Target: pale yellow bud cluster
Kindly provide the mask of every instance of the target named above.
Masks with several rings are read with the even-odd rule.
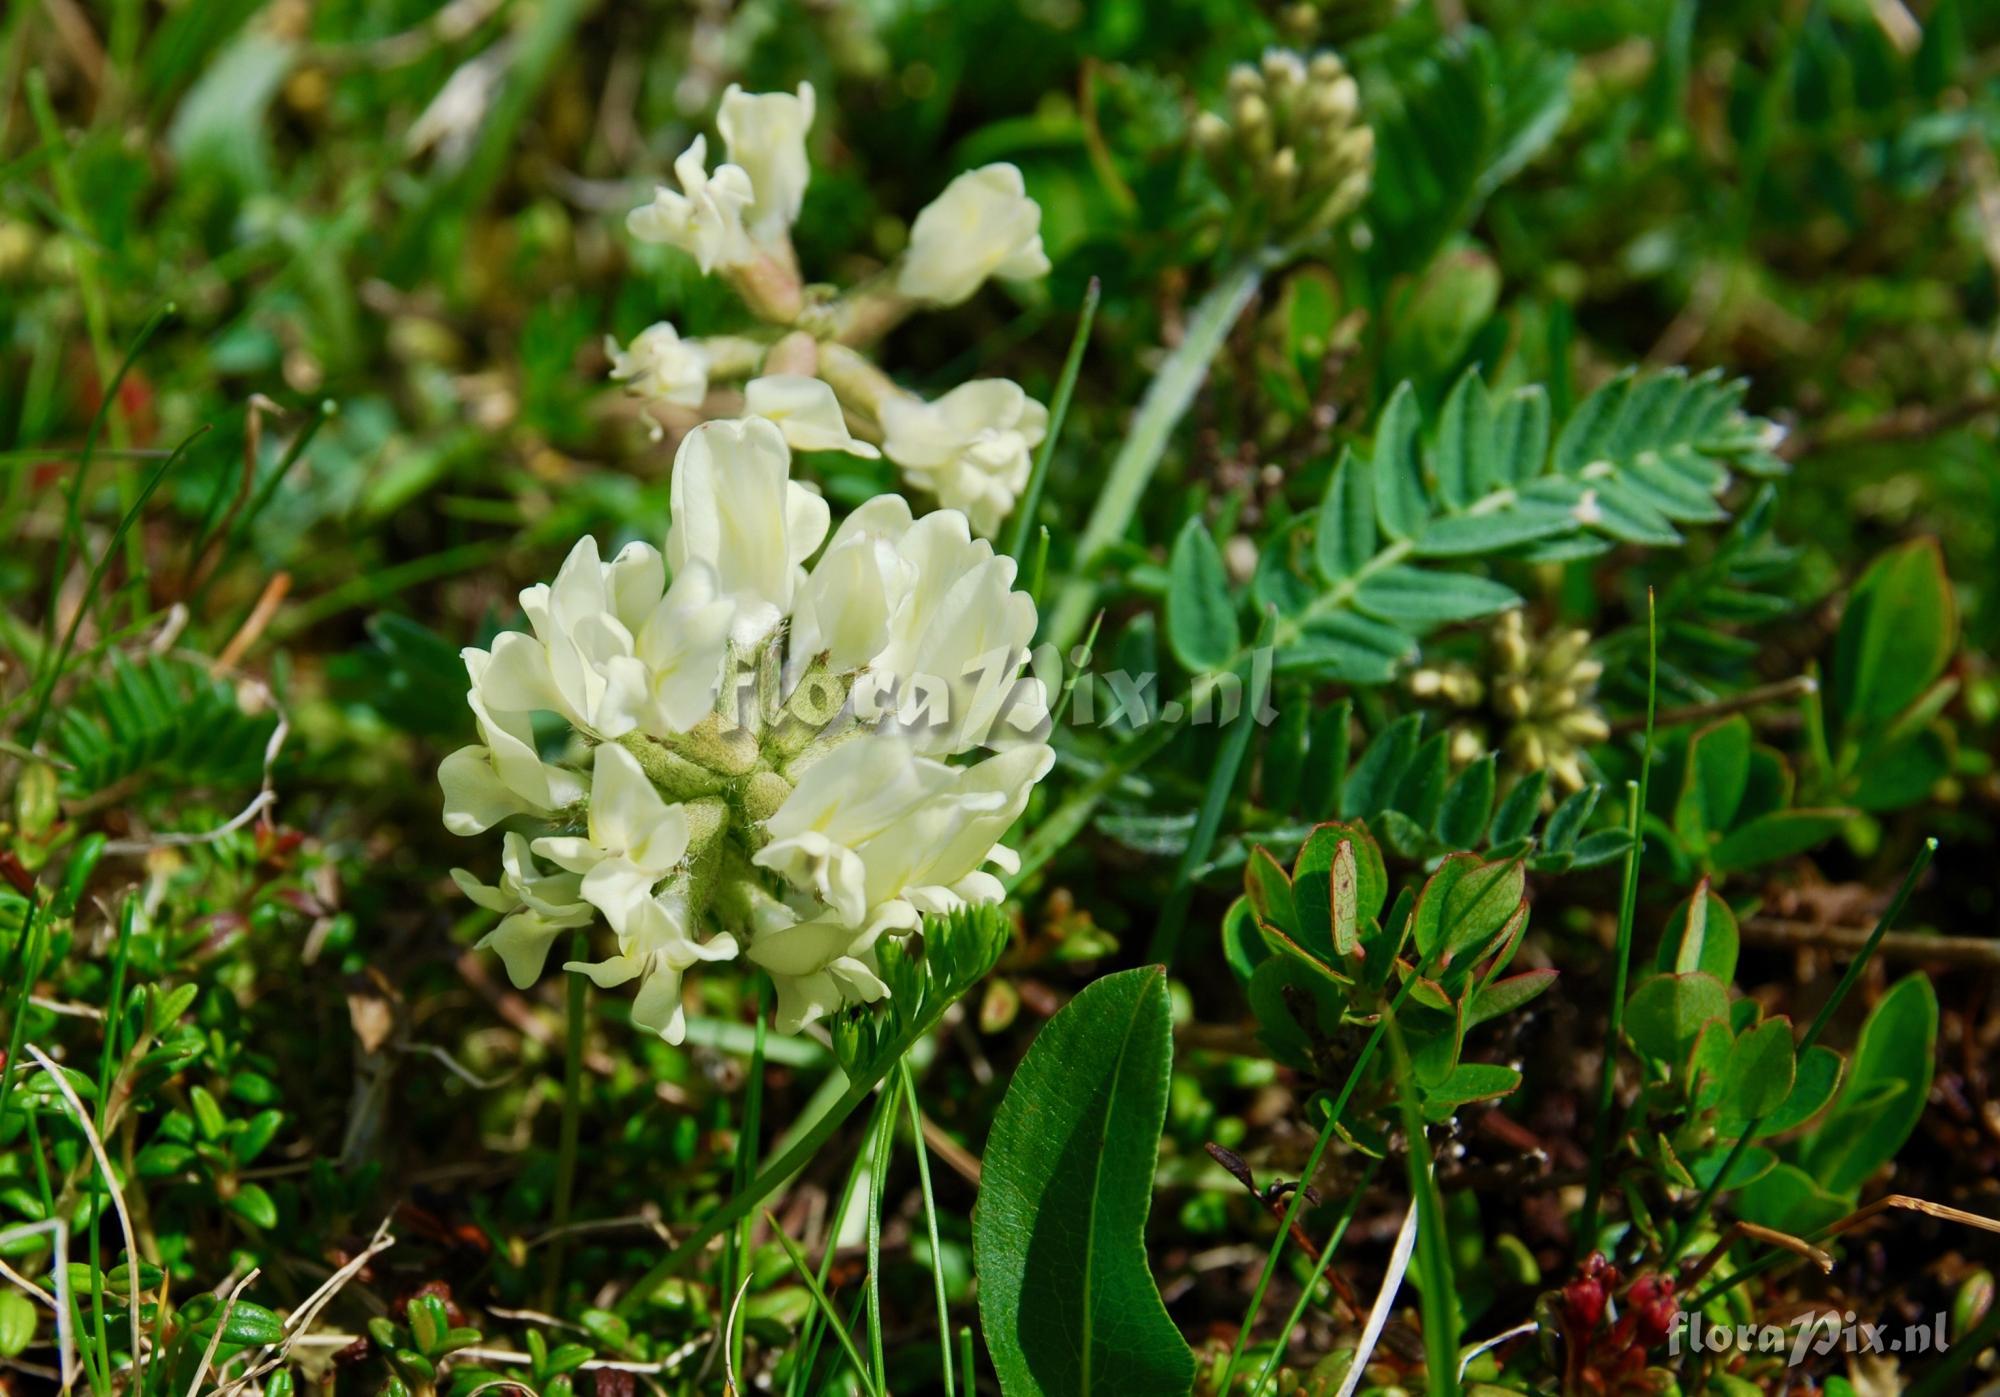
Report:
[[[1607,739],[1610,731],[1594,699],[1603,664],[1589,654],[1590,633],[1575,628],[1545,636],[1531,635],[1521,610],[1502,614],[1489,631],[1483,666],[1450,661],[1417,669],[1407,679],[1411,696],[1448,707],[1464,715],[1452,728],[1451,752],[1454,762],[1470,761],[1495,744],[1508,766],[1522,773],[1543,769],[1562,789],[1580,789],[1588,780],[1583,763],[1587,747]]]
[[[1241,204],[1258,203],[1262,222],[1287,237],[1306,236],[1328,229],[1358,206],[1368,190],[1373,164],[1374,134],[1360,116],[1359,87],[1336,53],[1321,51],[1308,58],[1290,50],[1270,49],[1258,65],[1242,64],[1232,70],[1226,83],[1227,113],[1204,113],[1194,122],[1194,141],[1218,181]]]

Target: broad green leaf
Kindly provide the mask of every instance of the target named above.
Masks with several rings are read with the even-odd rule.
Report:
[[[1170,559],[1166,615],[1168,638],[1178,661],[1191,673],[1204,673],[1220,669],[1233,657],[1240,644],[1240,632],[1221,554],[1198,515],[1189,518],[1175,541]]]
[[[1459,1063],[1440,1081],[1424,1088],[1425,1115],[1432,1120],[1443,1119],[1442,1115],[1434,1114],[1434,1108],[1444,1108],[1443,1114],[1449,1115],[1452,1109],[1473,1102],[1496,1099],[1511,1094],[1521,1083],[1521,1073],[1516,1069],[1496,1064]]]
[[[1777,1156],[1769,1149],[1754,1146],[1745,1149],[1735,1162],[1723,1187],[1732,1190],[1744,1187],[1765,1175],[1778,1163]],[[1733,1151],[1733,1147],[1723,1146],[1687,1161],[1689,1172],[1697,1184],[1706,1187],[1714,1180]]]
[[[1356,573],[1375,553],[1377,543],[1372,462],[1344,449],[1337,463],[1318,512],[1315,536],[1315,560],[1322,577],[1331,584]]]
[[[1162,1304],[1148,1265],[1145,1234],[1173,1055],[1166,974],[1153,965],[1111,975],[1092,983],[1043,1027],[1010,1082],[988,1138],[973,1227],[982,1328],[1003,1390],[1010,1394],[1152,1394],[1190,1390],[1195,1359]]]
[[[1794,1165],[1782,1161],[1736,1196],[1735,1212],[1745,1220],[1800,1236],[1806,1236],[1842,1218],[1850,1209],[1849,1200],[1820,1187],[1809,1174]]]
[[[1250,977],[1246,995],[1258,1023],[1258,1036],[1276,1060],[1301,1072],[1314,1070],[1314,1042],[1334,1039],[1339,1033],[1348,995],[1340,984],[1302,956],[1282,951],[1259,963]]]
[[[1726,984],[1733,981],[1740,945],[1740,934],[1734,914],[1726,902],[1714,893],[1704,878],[1692,895],[1673,910],[1668,920],[1655,959],[1655,969],[1668,972],[1704,971]]]
[[[1255,913],[1247,896],[1235,899],[1225,913],[1221,930],[1222,947],[1225,959],[1240,982],[1247,985],[1257,966],[1270,956],[1272,950],[1259,930]]]
[[[1752,736],[1747,719],[1738,714],[1697,731],[1688,740],[1683,778],[1674,813],[1675,830],[1682,840],[1697,847],[1727,831],[1744,794],[1748,778]]]
[[[1748,1119],[1762,1117],[1782,1106],[1792,1089],[1795,1072],[1795,1059],[1790,1020],[1780,1016],[1757,1025],[1737,1038],[1723,1075],[1723,1107],[1733,1115]]]
[[[1386,568],[1365,578],[1356,590],[1355,604],[1361,611],[1393,624],[1419,630],[1439,625],[1493,615],[1522,605],[1520,596],[1498,581],[1466,573],[1438,572],[1400,565]]]
[[[1346,780],[1351,740],[1352,699],[1343,698],[1313,715],[1305,767],[1302,775],[1299,807],[1304,814],[1315,818],[1336,813]]]
[[[13,1358],[22,1353],[33,1339],[37,1326],[38,1312],[27,1296],[16,1290],[0,1290],[0,1357]]]
[[[1794,1082],[1784,1102],[1765,1119],[1758,1132],[1760,1136],[1783,1133],[1804,1124],[1818,1114],[1832,1098],[1843,1074],[1845,1063],[1839,1054],[1826,1046],[1816,1044],[1796,1060]]]
[[[1829,1191],[1845,1194],[1855,1189],[1896,1153],[1912,1133],[1925,1106],[1933,1073],[1939,1011],[1934,990],[1925,975],[1913,972],[1888,990],[1864,1023],[1845,1082],[1830,1113],[1814,1133],[1801,1163]]]
[[[1836,641],[1831,680],[1831,705],[1844,731],[1851,734],[1886,723],[1914,703],[1942,672],[1956,645],[1958,622],[1952,593],[1937,540],[1922,537],[1887,553],[1873,562],[1849,595]]]
[[[1448,856],[1425,884],[1417,902],[1413,934],[1418,953],[1427,958],[1439,950],[1453,958],[1464,956],[1491,941],[1507,922],[1521,902],[1525,874],[1519,861],[1484,863],[1475,855],[1463,853]]]
[[[1705,1025],[1728,1015],[1728,989],[1712,975],[1694,972],[1685,974],[1655,974],[1642,981],[1632,993],[1625,1011],[1625,1030],[1635,1046],[1653,1058],[1676,1064],[1684,1059]]]
[[[1376,514],[1384,534],[1394,539],[1408,539],[1416,535],[1431,512],[1424,485],[1420,433],[1420,409],[1412,386],[1406,381],[1394,390],[1384,407],[1378,423],[1373,452]]]
[[[1735,871],[1794,856],[1811,849],[1833,837],[1852,816],[1851,810],[1796,809],[1759,817],[1730,832],[1711,852],[1713,866],[1723,872]]]
[[[1387,876],[1380,848],[1360,824],[1327,823],[1310,832],[1295,861],[1292,877],[1293,893],[1298,906],[1303,938],[1311,945],[1326,947],[1344,956],[1353,948],[1342,944],[1342,930],[1336,907],[1340,894],[1340,850],[1346,846],[1352,858],[1353,902],[1356,934],[1380,913],[1387,896]]]
[[[1299,934],[1299,919],[1290,879],[1268,850],[1260,846],[1252,850],[1245,867],[1245,890],[1250,903],[1260,920],[1296,938]]]
[[[1554,968],[1528,971],[1493,980],[1475,993],[1467,1009],[1466,1024],[1468,1029],[1522,1007],[1548,989],[1556,980],[1558,973]]]

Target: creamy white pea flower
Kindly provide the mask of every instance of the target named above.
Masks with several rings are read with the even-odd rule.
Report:
[[[863,668],[888,645],[890,620],[907,606],[918,580],[917,562],[904,556],[900,549],[914,522],[910,506],[901,496],[884,494],[866,501],[845,519],[797,592],[791,623],[787,679],[794,679],[813,659],[824,653],[831,669],[842,674]]]
[[[585,974],[601,988],[612,988],[637,978],[641,981],[631,1009],[632,1022],[674,1044],[684,1041],[685,1025],[681,991],[684,972],[698,963],[732,960],[739,950],[735,937],[725,933],[702,941],[695,938],[685,884],[679,881],[632,908],[626,930],[619,935],[619,953],[598,962],[566,961],[564,969]]]
[[[781,1033],[796,1034],[805,1026],[849,1004],[877,1002],[889,993],[879,974],[873,947],[883,931],[858,932],[830,912],[801,920],[788,910],[759,928],[744,955],[770,975],[777,992],[773,1026]]]
[[[841,743],[803,772],[793,792],[765,825],[770,841],[752,859],[825,904],[835,916],[858,933],[915,929],[924,913],[944,913],[972,902],[998,901],[1004,889],[984,867],[990,860],[1011,868],[1012,853],[996,846],[1025,806],[1031,789],[1053,762],[1052,749],[1039,745],[1017,747],[968,767],[955,767],[922,755],[915,744],[890,735],[866,734]]]
[[[464,836],[478,834],[511,816],[526,814],[548,816],[584,798],[589,784],[578,774],[542,760],[536,748],[528,715],[524,712],[493,712],[483,700],[480,686],[492,662],[488,652],[470,647],[461,652],[471,683],[468,698],[482,743],[457,749],[440,763],[439,778],[444,797],[444,823],[450,832]]]
[[[990,275],[1017,281],[1046,275],[1051,268],[1039,235],[1040,208],[1028,195],[1018,167],[1004,161],[959,175],[916,217],[895,284],[902,295],[949,306],[968,299]]]
[[[716,121],[730,162],[747,172],[754,194],[747,218],[752,237],[767,245],[774,245],[786,235],[798,215],[811,172],[804,143],[814,117],[815,93],[811,83],[801,82],[796,93],[750,94],[734,83],[725,90]]]
[[[900,553],[914,564],[919,579],[889,622],[888,641],[853,688],[855,712],[866,722],[873,705],[882,731],[906,731],[925,752],[939,755],[1044,741],[1050,712],[1043,681],[1023,671],[1038,622],[1033,598],[1015,589],[1016,564],[985,540],[971,538],[964,515],[943,509],[916,522],[901,543]]]
[[[887,495],[868,501],[846,519],[798,592],[792,623],[788,676],[793,679],[820,654],[835,672],[860,672],[853,688],[853,714],[876,731],[905,733],[926,754],[944,755],[982,746],[1000,747],[1042,738],[1048,714],[1047,691],[1039,679],[1021,672],[1038,622],[1033,599],[1014,589],[1015,565],[983,539],[973,539],[963,514],[943,509],[916,521],[902,497]]]
[[[964,512],[980,535],[992,536],[1012,509],[1032,472],[1032,453],[1046,435],[1048,410],[1008,379],[984,379],[967,382],[929,404],[911,394],[893,394],[882,403],[883,450],[912,483],[935,494],[942,503]]]
[[[624,936],[638,920],[654,915],[653,890],[681,865],[689,850],[690,830],[686,807],[664,800],[630,752],[613,742],[596,747],[586,831],[584,836],[547,836],[534,840],[531,850],[581,878],[577,895],[602,912],[614,931]]]
[[[674,170],[682,189],[678,192],[659,186],[652,202],[632,211],[626,220],[629,231],[640,240],[679,247],[694,257],[703,272],[749,264],[757,257],[743,220],[755,197],[750,175],[739,165],[725,163],[708,173],[706,137],[699,135],[675,162]]]
[[[669,588],[661,552],[647,544],[629,544],[608,565],[600,562],[595,540],[586,536],[572,550],[553,583],[526,588],[519,597],[533,633],[506,632],[495,639],[490,661],[474,685],[487,708],[501,712],[552,711],[588,735],[609,739],[638,729],[660,735],[686,730],[711,711],[719,688],[733,608],[719,595],[715,572],[697,558],[679,567]]]
[[[551,943],[564,930],[588,925],[595,917],[594,909],[580,897],[581,877],[571,872],[545,873],[538,868],[525,835],[511,831],[504,835],[501,878],[497,886],[486,885],[465,869],[453,868],[450,876],[465,895],[482,908],[501,914],[504,920],[477,943],[476,949],[491,949],[501,957],[512,985],[525,990],[540,975]]]
[[[678,449],[670,488],[672,520],[667,540],[667,556],[677,573],[697,562],[713,570],[721,596],[734,607],[731,638],[746,649],[770,633],[788,613],[806,561],[826,537],[830,514],[824,500],[789,478],[791,456],[779,427],[763,418],[707,422],[689,432]]]
[[[750,380],[745,387],[746,412],[777,424],[790,447],[796,450],[819,450],[842,451],[866,459],[877,459],[881,453],[875,446],[851,436],[844,415],[832,388],[819,378],[796,374],[770,374]]]
[[[611,336],[605,338],[605,351],[612,364],[610,378],[625,384],[631,394],[649,401],[693,408],[700,406],[708,391],[709,356],[699,341],[682,339],[671,322],[658,322],[638,334],[627,349],[621,350]]]
[[[919,928],[923,915],[1001,899],[1005,890],[987,866],[1011,873],[1019,864],[1012,852],[997,843],[1025,807],[1029,792],[1054,760],[1048,747],[1022,747],[967,768],[950,767],[919,755],[911,745],[892,738],[860,737],[838,746],[805,773],[793,794],[768,824],[771,841],[754,859],[826,909],[814,915],[776,910],[761,918],[745,955],[770,973],[778,989],[777,1027],[787,1033],[848,1003],[873,1002],[887,992],[876,971],[875,947],[882,936]]]

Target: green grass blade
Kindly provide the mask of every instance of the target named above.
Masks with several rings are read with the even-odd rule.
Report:
[[[1025,565],[1029,535],[1034,526],[1053,454],[1062,433],[1101,296],[1101,283],[1094,275],[1088,284],[1071,344],[1051,403],[1047,430],[1028,482],[1016,504],[1016,513],[1008,552],[1018,566]]]

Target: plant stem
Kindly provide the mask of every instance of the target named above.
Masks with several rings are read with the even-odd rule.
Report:
[[[566,997],[564,1092],[559,1134],[557,1173],[551,1223],[555,1235],[550,1243],[544,1286],[545,1306],[553,1310],[558,1300],[566,1246],[565,1230],[570,1222],[581,1125],[584,1042],[587,1017],[589,981],[581,972],[570,971]],[[570,959],[580,961],[590,956],[586,932],[578,931],[572,935]]]
[[[1268,250],[1244,258],[1227,269],[1199,302],[1188,321],[1183,339],[1170,353],[1147,388],[1077,544],[1068,583],[1058,597],[1045,634],[1061,650],[1075,640],[1093,611],[1100,581],[1104,553],[1123,536],[1178,424],[1186,413],[1230,331],[1279,254]]]
[[[936,1207],[913,1072],[906,1058],[900,1063],[902,1092],[907,1103],[927,1228],[939,1329],[939,1345],[942,1368],[942,1388],[949,1395],[954,1388],[948,1301],[942,1267],[941,1247]]]
[[[761,1111],[764,1082],[767,1023],[767,1001],[770,983],[767,977],[759,976],[757,980],[756,1021],[748,1075],[744,1120],[737,1151],[736,1187],[739,1191],[749,1181],[752,1161],[758,1157],[761,1132]],[[748,1274],[754,1218],[746,1215],[734,1236],[734,1261],[728,1273],[732,1285]],[[733,1337],[732,1365],[739,1372],[743,1366],[742,1335],[740,1327]]]
[[[894,1088],[884,1090],[884,1107],[871,1151],[869,1212],[867,1218],[867,1265],[865,1283],[867,1325],[875,1387],[879,1392],[887,1389],[880,1282],[882,1214],[895,1131]]]
[[[1625,862],[1616,944],[1614,978],[1593,1134],[1586,1196],[1578,1232],[1579,1245],[1587,1249],[1594,1245],[1607,1155],[1610,1148],[1608,1127],[1615,1096],[1616,1068],[1629,975],[1639,875],[1644,848],[1644,823],[1654,751],[1658,661],[1655,595],[1648,589],[1648,677],[1646,718],[1639,780],[1631,786],[1627,825],[1631,839]]]

